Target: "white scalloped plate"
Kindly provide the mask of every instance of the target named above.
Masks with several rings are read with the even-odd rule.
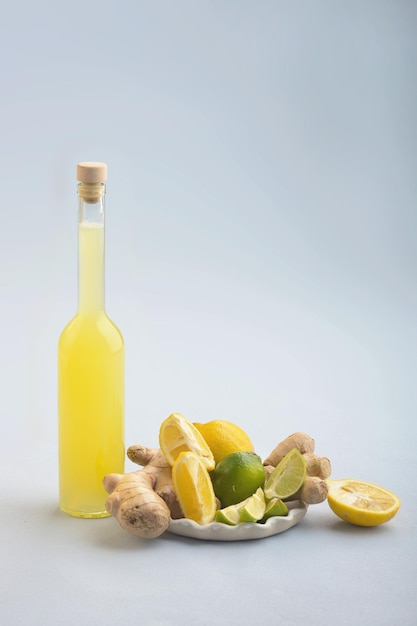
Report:
[[[235,526],[230,526],[223,523],[214,522],[204,525],[200,525],[192,520],[186,519],[172,520],[167,530],[171,533],[183,536],[202,540],[221,541],[234,541],[258,539],[264,538],[284,532],[299,523],[304,517],[307,511],[307,506],[300,502],[297,507],[290,510],[287,516],[278,516],[269,518],[264,524],[256,523],[242,523]]]

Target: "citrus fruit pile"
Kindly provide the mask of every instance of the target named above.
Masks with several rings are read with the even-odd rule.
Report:
[[[201,524],[217,521],[232,525],[244,522],[265,522],[270,516],[288,515],[288,508],[283,500],[293,496],[302,486],[306,473],[305,460],[296,448],[286,455],[267,479],[262,459],[255,453],[253,443],[247,434],[237,425],[226,420],[214,420],[204,424],[191,422],[178,413],[172,413],[160,426],[159,439],[160,447],[165,457],[172,467],[172,480],[175,493],[185,517]]]
[[[247,522],[254,523],[264,523],[271,517],[288,515],[287,501],[298,498],[307,476],[305,455],[296,447],[290,449],[267,476],[263,462],[256,453],[250,437],[237,425],[226,420],[215,420],[205,423],[193,423],[178,413],[173,413],[160,425],[159,442],[161,451],[172,468],[172,482],[174,491],[184,516],[202,525],[215,521],[231,525]],[[361,526],[374,526],[385,523],[394,517],[400,508],[400,500],[395,494],[381,487],[362,481],[350,479],[336,480],[327,479],[327,500],[332,511],[344,521]]]

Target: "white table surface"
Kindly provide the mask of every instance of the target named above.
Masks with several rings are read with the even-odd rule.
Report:
[[[309,621],[314,624],[414,624],[416,613],[415,513],[415,487],[404,491],[398,467],[391,474],[383,469],[390,457],[376,452],[369,469],[356,472],[361,477],[385,476],[383,481],[403,496],[403,505],[397,517],[386,525],[371,529],[350,526],[336,518],[325,503],[312,507],[299,525],[279,535],[259,540],[225,543],[183,538],[167,533],[154,540],[141,540],[122,530],[113,518],[98,520],[78,520],[59,513],[56,503],[54,464],[48,456],[52,449],[33,450],[15,472],[6,465],[2,471],[12,479],[3,489],[2,609],[3,624],[110,624],[119,619],[128,623],[161,624],[193,623],[198,624],[252,622],[299,624]],[[412,463],[402,466],[410,471]]]
[[[241,624],[413,626],[417,625],[416,336],[416,65],[415,2],[194,2],[73,2],[64,6],[26,2],[6,6],[0,22],[1,69],[0,128],[1,223],[0,242],[1,496],[0,624],[9,626],[142,624],[146,626]],[[101,159],[109,163],[107,205],[106,294],[108,312],[121,328],[126,341],[126,444],[157,445],[159,423],[174,410],[197,422],[218,418],[233,420],[248,432],[263,457],[277,442],[298,429],[315,437],[317,452],[331,458],[334,478],[352,477],[380,484],[401,496],[402,508],[390,523],[375,529],[354,528],[337,520],[326,503],[311,507],[301,524],[282,534],[253,542],[215,543],[165,535],[148,542],[125,533],[114,519],[78,520],[59,513],[57,487],[56,347],[59,334],[76,307],[76,162]]]

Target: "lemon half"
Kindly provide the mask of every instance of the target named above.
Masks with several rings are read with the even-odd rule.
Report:
[[[327,499],[330,507],[335,514],[343,520],[354,525],[371,527],[382,524],[387,522],[393,518],[399,510],[401,503],[400,499],[394,493],[374,484],[354,479],[342,479],[338,480],[328,479],[326,482],[329,488]]]

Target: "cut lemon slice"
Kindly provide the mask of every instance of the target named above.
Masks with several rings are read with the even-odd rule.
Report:
[[[265,486],[265,497],[269,500],[275,498],[284,499],[292,496],[302,487],[306,474],[306,462],[299,449],[293,448],[282,458],[267,480]]]
[[[399,509],[401,504],[400,499],[393,493],[379,486],[359,480],[349,479],[343,479],[337,480],[330,479],[326,480],[329,490],[327,498],[329,506],[336,515],[345,521],[355,525],[364,526],[376,526],[387,522],[395,516]]]
[[[208,445],[203,437],[196,427],[188,420],[179,413],[173,413],[161,423],[159,434],[159,445],[167,461],[173,465],[181,452],[187,451],[191,451],[200,456],[205,467],[209,471],[214,469],[215,463],[213,455]]]
[[[213,521],[216,511],[216,500],[210,477],[201,457],[197,453],[186,451],[188,452],[181,452],[172,467],[172,481],[175,494],[185,517],[203,525]]]

